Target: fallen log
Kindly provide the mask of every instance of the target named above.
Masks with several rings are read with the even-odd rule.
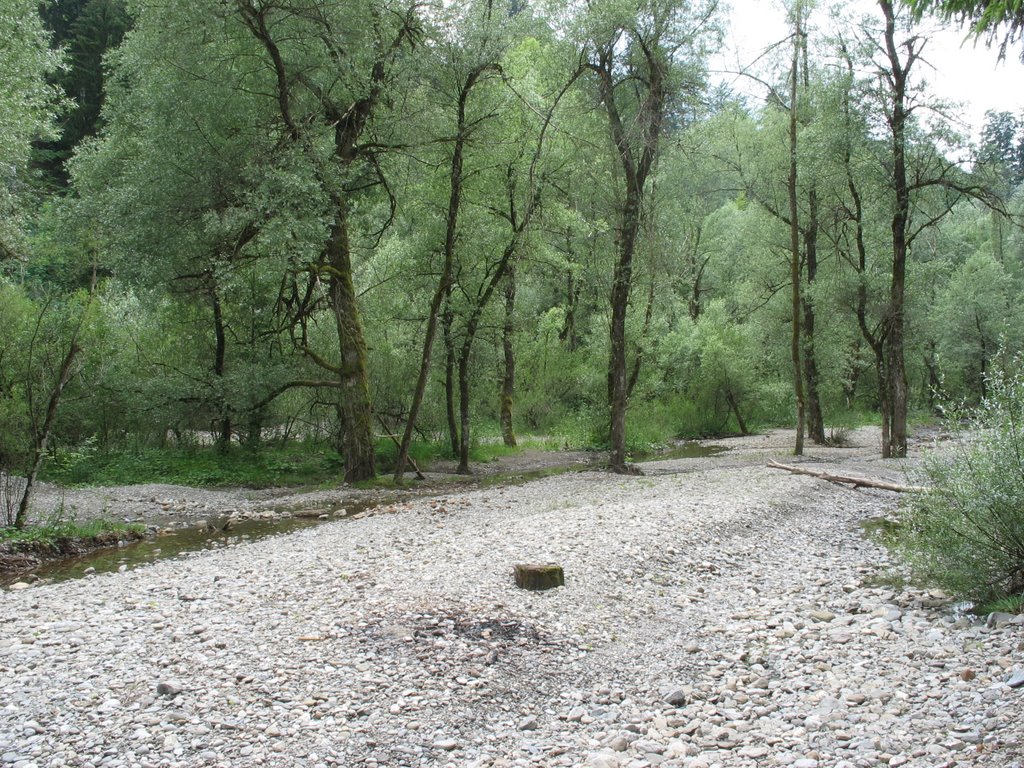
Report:
[[[781,469],[795,474],[806,475],[814,477],[838,484],[850,485],[854,488],[865,487],[876,488],[901,493],[923,493],[927,491],[927,487],[903,485],[882,480],[843,475],[839,475],[824,471],[810,469],[781,463],[774,460],[769,460],[766,465],[770,468]]]

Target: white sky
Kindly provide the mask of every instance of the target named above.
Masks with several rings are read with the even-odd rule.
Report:
[[[911,74],[928,82],[932,91],[943,100],[963,104],[961,115],[976,138],[987,109],[1005,110],[1019,115],[1024,108],[1024,65],[1020,61],[1020,50],[1009,49],[1004,62],[997,63],[997,50],[986,48],[983,41],[964,40],[965,32],[958,27],[943,27],[933,20],[925,20],[921,27],[932,31],[922,57],[935,69],[922,65]],[[731,18],[727,33],[726,48],[711,66],[717,69],[737,69],[737,63],[748,66],[768,46],[787,37],[789,33],[781,0],[732,0]],[[854,11],[858,18],[865,13],[881,20],[881,13],[872,0],[847,0],[843,6]],[[824,30],[833,22],[823,1],[811,17],[811,26]],[[739,78],[748,81],[747,86],[737,80],[735,87],[741,90],[758,87],[746,78]],[[732,82],[737,78],[724,76],[727,81]]]

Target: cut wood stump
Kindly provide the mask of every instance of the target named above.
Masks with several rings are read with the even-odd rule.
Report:
[[[564,586],[564,572],[561,566],[553,564],[516,564],[514,567],[515,585],[522,589],[538,591]]]

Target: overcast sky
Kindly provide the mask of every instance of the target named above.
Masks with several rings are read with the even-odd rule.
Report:
[[[963,103],[962,115],[976,135],[987,109],[1006,110],[1018,115],[1024,108],[1024,66],[1020,63],[1019,50],[1009,50],[1006,61],[997,63],[997,50],[985,48],[984,42],[963,41],[965,34],[960,28],[943,27],[932,20],[925,25],[931,31],[922,57],[935,69],[925,66],[913,70],[917,77],[926,79],[934,92],[944,100]],[[768,46],[790,34],[785,21],[785,14],[781,0],[731,0],[732,9],[725,51],[711,64],[714,68],[735,69],[737,64],[748,65]],[[881,18],[877,5],[870,0],[848,0],[843,6]],[[812,27],[827,28],[832,21],[823,1],[811,17]],[[737,81],[736,88],[752,87]]]

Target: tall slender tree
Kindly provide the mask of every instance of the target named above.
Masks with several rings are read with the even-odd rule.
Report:
[[[626,318],[633,281],[634,260],[645,214],[645,202],[668,119],[684,95],[693,99],[703,87],[704,43],[713,28],[712,22],[718,4],[711,2],[691,5],[673,0],[649,0],[633,5],[616,2],[592,3],[583,53],[607,120],[608,134],[620,175],[615,230],[615,258],[610,295],[611,315],[609,334],[608,391],[611,448],[610,465],[614,472],[630,472],[626,462],[626,415],[628,402]]]

